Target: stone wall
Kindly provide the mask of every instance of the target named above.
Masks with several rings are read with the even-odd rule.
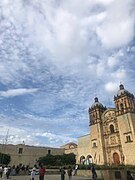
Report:
[[[87,156],[91,154],[89,154],[90,152],[90,134],[87,135],[83,136],[79,138],[78,137],[78,141],[77,156],[77,161],[78,165],[80,162],[80,158],[83,156],[85,157],[85,160]]]
[[[64,149],[60,148],[41,147],[31,146],[26,145],[22,144],[16,145],[10,145],[12,144],[4,145],[0,144],[0,152],[2,153],[9,154],[11,156],[11,160],[10,165],[17,165],[21,163],[21,164],[28,165],[32,167],[36,163],[40,156],[41,157],[46,156],[48,154],[56,155],[60,155],[64,154]]]
[[[97,175],[98,179],[103,180],[127,180],[127,171],[125,170],[96,170]],[[90,178],[91,180],[92,178],[92,174],[91,170],[78,170],[77,175],[80,176],[85,176]],[[134,174],[133,174],[132,175],[134,178],[135,176]]]
[[[123,156],[124,160],[125,165],[126,164],[130,164],[134,165],[135,163],[135,154],[134,156],[135,149],[134,151],[135,147],[135,134],[134,127],[135,129],[134,125],[135,123],[132,122],[135,122],[135,114],[128,113],[117,117],[118,121],[120,135],[122,147],[124,158]],[[127,136],[131,138],[129,138],[127,140]]]
[[[102,142],[103,140],[102,131],[100,123],[96,123],[98,124],[95,124],[89,127],[91,128],[90,131],[90,152],[92,156],[93,162],[93,163],[98,164],[104,164],[104,159],[105,157],[103,155],[103,142]]]
[[[77,144],[71,142],[69,143],[68,143],[60,147],[63,148],[65,150],[65,154],[69,154],[72,153],[76,155],[77,157]]]

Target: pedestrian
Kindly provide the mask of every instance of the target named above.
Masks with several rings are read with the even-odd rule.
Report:
[[[2,175],[3,180],[6,180],[7,178],[8,167],[6,166],[5,165],[3,172],[3,177]]]
[[[8,170],[6,174],[7,178],[8,180],[9,178],[9,176],[11,172],[11,167],[9,165]]]
[[[65,173],[66,175],[65,167],[64,167],[60,169],[61,176],[61,180],[65,180]]]
[[[14,164],[11,169],[11,175],[14,176],[16,175],[16,169]]]
[[[127,180],[134,180],[132,176],[130,171],[128,169],[127,174]]]
[[[72,180],[72,170],[71,166],[69,166],[67,171],[69,179],[70,180]]]
[[[44,176],[46,171],[45,166],[44,168],[43,164],[41,164],[39,170],[39,180],[44,180]]]
[[[92,174],[92,180],[96,180],[97,178],[97,174],[94,166],[93,164],[91,168]]]
[[[77,175],[78,165],[78,164],[75,165],[74,176]]]
[[[36,173],[36,168],[34,167],[31,172],[30,179],[30,180],[34,180]]]
[[[20,169],[21,168],[17,165],[15,171],[17,176],[18,174],[19,176]]]
[[[3,166],[1,164],[0,166],[0,176],[2,179],[3,170]]]
[[[29,174],[29,165],[26,165],[26,169],[25,167],[26,174]]]

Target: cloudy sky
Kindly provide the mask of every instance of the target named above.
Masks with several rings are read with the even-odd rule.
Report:
[[[5,142],[7,131],[8,133],[7,143],[11,143],[16,144],[25,142],[25,144],[34,145],[58,147],[71,141],[76,142],[78,137],[89,133],[89,129],[88,108],[92,105],[94,97],[98,96],[100,102],[108,107],[113,106],[113,97],[117,92],[120,82],[124,84],[126,89],[135,94],[135,36],[135,4],[134,0],[39,0],[1,0],[0,3],[0,143]]]

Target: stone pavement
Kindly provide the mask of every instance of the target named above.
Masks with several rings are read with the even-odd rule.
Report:
[[[30,180],[30,176],[10,176],[10,179],[13,180]],[[60,175],[46,175],[44,180],[60,180],[60,178],[61,180]],[[91,180],[90,176],[89,178],[87,177],[73,176],[72,180]],[[37,175],[35,178],[35,180],[39,180],[39,176]],[[68,177],[67,174],[65,180],[68,180]],[[1,177],[0,180],[2,180]]]

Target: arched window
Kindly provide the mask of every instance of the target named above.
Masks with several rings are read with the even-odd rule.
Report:
[[[87,158],[87,165],[91,164],[92,162],[93,164],[93,160],[91,155],[88,155]]]
[[[114,133],[114,127],[111,123],[110,128],[110,132],[113,133]]]
[[[123,112],[124,108],[123,103],[120,104],[120,108]]]
[[[126,100],[124,101],[125,109],[127,106]]]
[[[86,157],[82,156],[80,158],[80,164],[84,164],[85,158]]]

